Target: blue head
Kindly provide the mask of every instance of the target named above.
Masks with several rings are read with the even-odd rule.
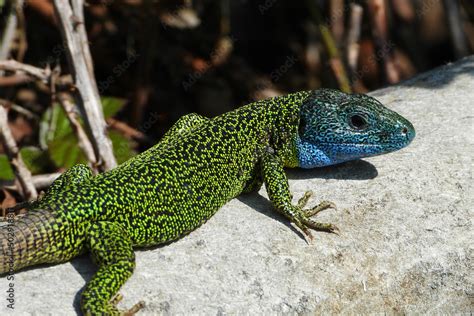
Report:
[[[322,89],[312,92],[305,100],[301,107],[297,144],[298,165],[303,168],[309,168],[325,166],[365,157],[379,155],[398,150],[408,145],[416,135],[413,125],[407,120],[395,112],[388,109],[375,99],[366,95],[356,94],[346,94],[336,90]]]

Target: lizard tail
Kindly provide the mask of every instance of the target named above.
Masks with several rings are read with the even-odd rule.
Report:
[[[43,262],[47,255],[46,249],[51,245],[52,237],[51,235],[54,221],[54,216],[50,211],[44,210],[32,210],[26,215],[16,219],[13,215],[7,215],[7,220],[6,225],[0,226],[0,275],[11,273],[24,267]]]

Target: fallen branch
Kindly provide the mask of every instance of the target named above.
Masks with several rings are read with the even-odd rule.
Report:
[[[25,199],[28,200],[35,199],[37,196],[37,192],[35,188],[32,183],[31,174],[25,165],[20,154],[16,143],[9,127],[8,122],[7,112],[4,107],[0,104],[0,140],[4,146],[5,152],[8,158],[14,172],[20,184],[21,192]]]

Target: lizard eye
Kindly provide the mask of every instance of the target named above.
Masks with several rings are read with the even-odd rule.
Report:
[[[367,119],[363,116],[359,114],[356,114],[349,117],[348,122],[351,128],[355,129],[356,130],[363,130],[367,128],[368,127],[368,123]]]

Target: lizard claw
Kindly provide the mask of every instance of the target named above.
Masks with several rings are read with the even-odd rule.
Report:
[[[311,191],[306,191],[304,195],[300,198],[297,204],[298,207],[302,209],[305,207],[309,199],[313,194],[313,192]]]
[[[339,230],[335,225],[328,223],[323,223],[314,221],[311,219],[303,217],[301,221],[304,225],[306,227],[319,231],[325,231],[325,232],[338,234]]]
[[[311,209],[303,210],[305,216],[310,217],[315,215],[322,211],[330,208],[335,209],[337,209],[336,205],[332,202],[328,201],[323,201],[319,203],[319,204],[312,208]]]
[[[139,301],[138,303],[133,306],[129,310],[122,312],[122,316],[130,316],[134,315],[140,310],[145,307],[145,302],[143,301]]]
[[[332,202],[328,201],[323,201],[314,207],[309,209],[303,209],[312,195],[312,191],[307,191],[299,200],[296,209],[295,215],[292,219],[296,226],[300,228],[303,232],[306,240],[310,245],[313,241],[313,237],[309,229],[331,233],[339,235],[340,230],[335,225],[328,223],[322,223],[314,221],[309,217],[316,215],[320,212],[327,209],[331,208],[336,209],[336,205]]]
[[[123,316],[131,316],[136,314],[140,309],[144,308],[145,304],[144,301],[139,301],[138,303],[133,306],[129,309],[125,311],[120,312],[120,315]],[[123,299],[123,295],[122,295],[119,293],[117,293],[110,301],[111,304],[115,306]]]

